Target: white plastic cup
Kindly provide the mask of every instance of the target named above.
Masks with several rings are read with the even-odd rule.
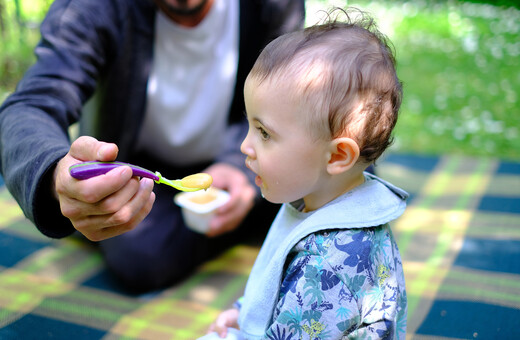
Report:
[[[211,187],[207,190],[202,190],[194,192],[182,192],[175,195],[174,202],[182,208],[182,213],[185,224],[191,229],[199,233],[205,234],[209,228],[209,222],[216,210],[227,202],[231,196],[225,191]]]

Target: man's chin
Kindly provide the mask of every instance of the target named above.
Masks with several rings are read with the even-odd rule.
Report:
[[[182,16],[187,17],[197,15],[204,9],[206,4],[207,4],[208,0],[203,0],[197,5],[193,7],[183,6],[175,6],[168,3],[167,1],[163,0],[156,0],[156,2],[160,3],[165,10],[170,14],[178,16]]]

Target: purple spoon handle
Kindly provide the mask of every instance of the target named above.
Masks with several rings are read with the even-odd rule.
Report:
[[[113,161],[115,162],[86,161],[88,162],[84,162],[72,165],[69,169],[70,175],[74,178],[81,180],[87,179],[104,174],[118,167],[123,166],[129,166],[133,172],[133,176],[150,178],[155,181],[159,181],[159,176],[152,172],[144,168],[134,165],[128,163]]]

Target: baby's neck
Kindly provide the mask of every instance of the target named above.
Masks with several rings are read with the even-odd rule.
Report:
[[[359,170],[353,170],[345,176],[332,178],[327,188],[322,189],[322,195],[309,197],[304,198],[305,205],[302,211],[304,212],[308,212],[316,210],[340,196],[348,192],[361,185],[366,181],[363,173],[363,169]]]

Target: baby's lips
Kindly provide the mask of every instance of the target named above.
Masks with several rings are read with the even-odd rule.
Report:
[[[265,187],[263,185],[263,181],[260,176],[256,176],[255,179],[255,184],[259,187],[261,188]]]

